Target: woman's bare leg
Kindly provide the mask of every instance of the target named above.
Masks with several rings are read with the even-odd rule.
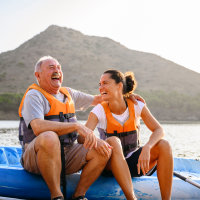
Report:
[[[116,137],[111,137],[106,140],[113,148],[112,150],[112,154],[108,166],[107,164],[107,169],[111,170],[118,183],[122,189],[127,199],[130,200],[136,199],[133,189],[133,186],[131,177],[129,169],[126,161],[124,157],[120,140]]]

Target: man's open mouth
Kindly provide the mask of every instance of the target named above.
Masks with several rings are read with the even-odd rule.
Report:
[[[53,80],[60,80],[60,75],[58,74],[53,74],[51,78]]]

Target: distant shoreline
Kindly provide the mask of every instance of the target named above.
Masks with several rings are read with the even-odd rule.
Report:
[[[158,121],[162,124],[200,124],[200,121]]]
[[[169,121],[163,120],[157,120],[162,124],[200,124],[200,121],[177,121],[173,120]],[[10,122],[19,122],[19,120],[17,120],[13,119],[15,120],[0,120],[0,122],[7,122],[5,121]],[[78,119],[78,121],[87,121],[83,119],[84,120],[81,119]],[[144,123],[141,119],[141,124],[145,124]]]
[[[166,121],[158,120],[160,124],[200,124],[200,121]],[[143,120],[142,122],[141,120],[141,124],[144,124]]]

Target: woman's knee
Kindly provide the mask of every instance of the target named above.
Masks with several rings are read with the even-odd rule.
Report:
[[[123,154],[121,142],[119,138],[114,136],[110,137],[105,141],[107,142],[113,147],[112,152],[113,153],[118,153],[116,154],[122,153]]]
[[[172,154],[172,149],[170,144],[167,140],[161,139],[157,144],[158,148],[160,152],[168,154]]]
[[[106,139],[107,144],[108,142],[111,146],[115,147],[113,146],[120,146],[121,148],[121,142],[119,138],[115,136],[113,136]]]

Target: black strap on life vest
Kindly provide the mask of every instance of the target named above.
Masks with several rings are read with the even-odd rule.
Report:
[[[44,117],[45,120],[58,119],[59,119],[60,122],[64,122],[65,118],[69,123],[69,119],[75,116],[75,113],[62,114],[64,113],[62,112],[60,112],[59,115],[55,115],[47,116]],[[73,131],[72,133],[70,133],[66,136],[71,139],[71,143],[72,142],[74,137],[76,137],[76,135]]]
[[[133,148],[137,147],[137,142],[133,144],[128,144],[123,147],[123,149],[124,153],[132,149]]]
[[[44,119],[48,120],[55,119],[61,119],[62,117],[62,121],[64,119],[68,119],[74,117],[75,115],[75,113],[62,114],[64,113],[62,112],[59,113],[63,113],[58,115],[45,116]]]
[[[68,120],[76,115],[74,114],[76,113],[72,113],[64,114],[61,112],[62,114],[57,115],[45,116],[44,117],[45,120],[58,119],[59,119],[60,122],[66,119]],[[73,133],[67,135],[71,138],[72,141],[72,138],[76,135]],[[23,135],[19,135],[19,141],[21,141],[22,143],[23,139]],[[20,117],[20,121],[23,121],[24,120],[23,117]],[[28,128],[31,129],[30,123]]]
[[[20,142],[23,142],[23,135],[19,134],[18,137]],[[20,117],[20,123],[23,123],[24,120],[23,117]],[[22,127],[19,127],[19,131],[21,134],[21,132],[20,128]],[[29,128],[31,129],[30,123],[28,127]]]
[[[23,135],[19,135],[19,141],[23,141]]]
[[[137,130],[133,130],[133,131],[118,133],[115,129],[114,133],[108,133],[104,132],[107,137],[115,136],[119,138],[122,138],[132,134],[137,134]],[[133,148],[137,147],[138,143],[138,141],[133,144],[127,144],[123,146],[123,152],[126,157],[126,152],[132,149]]]
[[[124,137],[132,134],[136,134],[138,132],[135,130],[133,131],[126,132],[120,133],[119,133],[116,131],[113,132],[115,133],[109,133],[105,132],[105,135],[108,137],[115,136],[121,138],[119,137]]]
[[[63,195],[65,200],[67,199],[67,190],[66,192],[67,182],[65,176],[65,160],[64,145],[64,136],[60,136],[59,139],[60,139],[61,149],[61,157],[62,167],[61,176],[61,180],[63,188]],[[63,114],[63,112],[60,112],[59,116],[60,122],[64,122],[65,118]]]

